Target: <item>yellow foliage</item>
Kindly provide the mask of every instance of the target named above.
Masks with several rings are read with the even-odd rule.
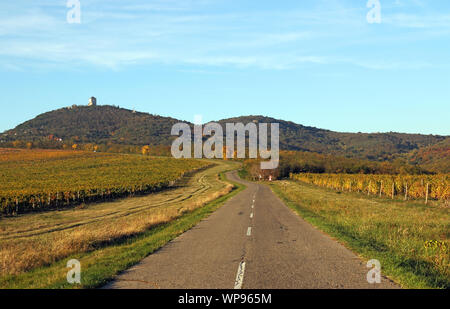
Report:
[[[0,181],[0,214],[10,214],[16,211],[16,204],[21,212],[74,205],[83,202],[102,200],[130,195],[140,192],[151,192],[160,190],[168,187],[187,173],[209,165],[210,163],[204,161],[190,160],[179,160],[172,158],[151,158],[147,157],[77,151],[6,149],[0,149],[0,170],[2,174],[2,181]]]
[[[150,151],[150,146],[146,145],[147,146],[143,146],[141,152],[142,150],[142,154],[145,155],[149,155]]]
[[[324,174],[303,173],[299,174],[291,174],[290,179],[298,180],[320,186],[343,191],[358,192],[363,192],[374,195],[384,195],[390,197],[397,195],[404,197],[405,199],[410,198],[420,199],[421,198],[429,198],[439,200],[446,200],[450,199],[449,184],[450,174],[432,175],[383,175],[361,174]]]

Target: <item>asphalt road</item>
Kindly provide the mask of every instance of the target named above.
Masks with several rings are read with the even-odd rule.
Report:
[[[287,207],[267,186],[240,180],[236,172],[230,172],[228,178],[248,185],[246,189],[235,196],[209,217],[136,265],[121,274],[104,288],[170,288],[193,289],[197,288],[226,289],[238,288],[247,289],[347,288],[399,288],[396,284],[383,276],[380,283],[369,284],[366,279],[369,269],[364,262],[353,253],[302,219]]]

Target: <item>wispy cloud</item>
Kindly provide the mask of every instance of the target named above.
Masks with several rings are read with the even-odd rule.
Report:
[[[130,65],[143,64],[213,66],[283,70],[298,68],[307,65],[344,64],[377,70],[397,68],[413,69],[431,66],[427,61],[405,62],[395,57],[391,59],[364,61],[352,56],[351,48],[369,40],[387,43],[385,33],[374,33],[365,21],[366,9],[364,5],[357,7],[346,6],[339,2],[327,2],[304,9],[282,10],[231,11],[222,12],[213,6],[218,2],[209,0],[197,1],[164,0],[152,1],[112,1],[108,6],[100,1],[82,2],[82,24],[67,24],[65,18],[67,8],[50,1],[39,0],[28,8],[18,10],[12,3],[0,4],[7,8],[8,14],[0,13],[0,64],[5,70],[50,65],[71,68],[75,66],[94,66],[117,69]],[[385,27],[409,28],[429,31],[421,34],[446,35],[450,28],[450,14],[431,14],[424,16],[408,13],[393,13],[389,11],[383,13],[383,22]],[[423,6],[422,1],[406,0],[397,0],[392,5],[398,8],[410,5]],[[390,35],[396,41],[404,39],[401,31]]]
[[[351,59],[353,60],[344,60],[343,62],[350,63],[359,67],[374,70],[395,70],[402,69],[415,70],[434,67],[431,63],[427,62],[414,62],[396,61],[362,60],[357,60]]]
[[[201,65],[222,66],[228,66],[230,65],[240,67],[258,67],[264,69],[270,69],[283,70],[297,67],[302,64],[322,64],[326,63],[326,59],[320,57],[310,56],[300,57],[302,56],[284,55],[272,56],[240,56],[232,57],[222,56],[194,58],[190,58],[185,60],[186,63]]]
[[[395,14],[389,15],[383,18],[383,22],[397,26],[401,27],[414,28],[433,28],[441,30],[445,29],[450,31],[450,14],[445,15],[441,14],[425,15],[418,15],[399,13],[401,14]]]

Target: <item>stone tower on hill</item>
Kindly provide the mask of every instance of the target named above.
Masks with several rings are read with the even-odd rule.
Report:
[[[91,97],[89,100],[88,106],[95,106],[97,105],[97,101],[95,97]]]

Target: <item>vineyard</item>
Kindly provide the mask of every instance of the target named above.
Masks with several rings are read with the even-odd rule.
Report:
[[[208,166],[207,162],[194,160],[143,156],[71,151],[47,150],[31,150],[5,149],[0,151],[0,215],[10,215],[38,210],[57,209],[84,203],[100,201],[137,194],[143,194],[158,191],[172,185],[187,173]]]
[[[396,197],[406,199],[424,199],[427,203],[429,199],[445,201],[447,204],[450,197],[449,184],[450,174],[436,175],[381,175],[359,174],[324,174],[303,173],[299,174],[290,174],[290,179],[298,180],[323,187],[331,188],[336,190],[352,192],[362,192],[371,195],[386,196],[392,198]]]

